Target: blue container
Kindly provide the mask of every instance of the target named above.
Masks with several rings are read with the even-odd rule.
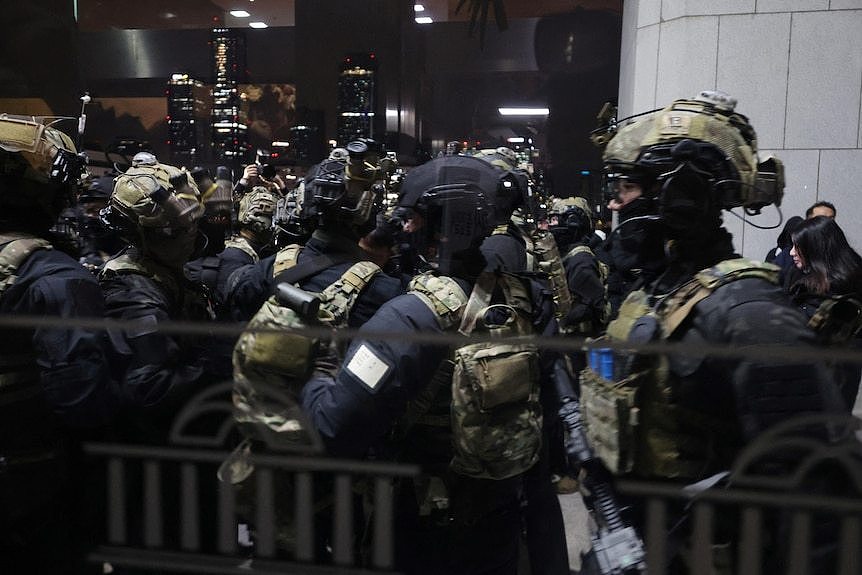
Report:
[[[614,363],[613,350],[609,348],[602,348],[597,350],[598,352],[598,368],[596,371],[604,378],[613,381],[614,379]]]

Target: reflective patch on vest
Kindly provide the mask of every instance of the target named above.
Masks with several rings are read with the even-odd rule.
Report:
[[[377,355],[369,346],[362,344],[356,351],[346,367],[347,371],[359,380],[372,391],[375,391],[377,387],[390,370],[390,366]]]

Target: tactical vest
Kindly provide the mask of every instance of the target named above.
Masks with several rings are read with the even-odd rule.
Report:
[[[271,445],[286,441],[291,443],[308,440],[298,421],[299,413],[296,401],[302,388],[309,378],[320,346],[330,344],[304,334],[302,328],[316,324],[336,329],[346,326],[352,309],[363,290],[382,269],[368,260],[353,264],[334,282],[317,295],[321,301],[317,318],[303,318],[293,309],[279,304],[275,296],[271,296],[249,322],[247,327],[236,343],[233,354],[234,378],[233,402],[236,408],[235,417],[246,435],[260,438]],[[302,246],[292,245],[281,250],[274,261],[274,276],[296,265]],[[333,352],[339,355],[343,350],[331,346]],[[269,390],[277,390],[273,396]]]
[[[578,333],[582,334],[589,333],[598,327],[606,325],[610,318],[611,314],[611,306],[608,294],[608,284],[609,268],[607,264],[597,259],[594,253],[590,247],[586,245],[578,245],[569,251],[563,259],[564,261],[573,256],[583,253],[588,253],[597,265],[599,276],[604,292],[604,301],[601,312],[597,320],[600,326],[595,326],[591,320],[586,320],[573,326],[569,326],[561,327],[561,331],[568,333]]]
[[[106,262],[99,274],[99,280],[106,280],[120,277],[127,274],[137,274],[151,279],[164,288],[171,296],[174,301],[181,301],[181,288],[170,272],[151,262],[144,263],[140,259],[132,257],[128,254],[123,254]]]
[[[460,474],[483,479],[503,479],[525,472],[537,461],[541,444],[542,415],[539,400],[539,356],[537,347],[531,344],[505,342],[506,337],[526,336],[532,333],[532,303],[529,292],[518,278],[511,274],[486,272],[480,275],[468,299],[453,279],[424,274],[413,279],[408,292],[417,296],[433,311],[441,328],[450,332],[457,324],[460,334],[482,333],[491,337],[491,341],[472,343],[458,347],[433,377],[430,384],[408,406],[406,417],[411,423],[428,423],[431,416],[439,426],[441,411],[431,408],[442,399],[451,398],[448,421],[442,421],[451,428],[453,455],[449,468]],[[502,312],[506,319],[500,324],[487,324],[488,312]],[[491,296],[497,287],[503,291],[505,304],[490,304]]]
[[[712,445],[728,441],[735,435],[736,423],[731,414],[725,419],[718,419],[687,408],[673,401],[677,378],[671,371],[667,356],[633,356],[614,354],[617,369],[624,360],[632,367],[621,369],[610,378],[601,376],[594,365],[581,372],[581,407],[586,433],[597,454],[614,474],[633,473],[641,477],[698,478],[704,472]],[[711,268],[703,270],[686,283],[667,295],[655,298],[638,289],[626,298],[616,319],[609,324],[606,337],[613,342],[629,341],[636,324],[643,318],[652,318],[659,326],[655,338],[670,340],[697,304],[723,285],[744,278],[760,278],[777,285],[779,267],[740,258],[724,261]]]
[[[24,357],[19,354],[12,356],[0,354],[0,401],[0,405],[5,405],[31,397],[39,392],[35,384],[38,380],[39,373],[34,354]],[[49,241],[24,233],[6,233],[0,235],[0,299],[10,286],[18,279],[17,270],[35,251],[42,249],[53,249]]]
[[[249,255],[254,263],[258,263],[260,259],[258,254],[247,239],[241,236],[235,235],[225,241],[225,248],[235,248],[240,250]]]
[[[553,293],[554,306],[557,319],[564,318],[571,309],[571,294],[569,290],[565,271],[556,241],[550,232],[537,229],[528,231],[516,226],[526,245],[527,271],[534,272],[543,272],[549,276]],[[503,234],[508,233],[509,225],[504,223],[494,229],[493,234]]]

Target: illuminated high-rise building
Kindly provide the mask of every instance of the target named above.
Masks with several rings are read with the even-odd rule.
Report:
[[[249,152],[247,125],[241,115],[240,100],[238,84],[246,82],[246,47],[244,31],[235,29],[217,28],[212,30],[211,48],[214,67],[213,71],[212,142],[215,159],[233,164],[238,164],[245,160]]]
[[[337,137],[339,145],[343,145],[352,140],[362,137],[375,138],[376,87],[377,65],[375,53],[353,54],[345,57],[342,63],[338,83],[337,112]]]
[[[169,80],[167,90],[167,114],[168,141],[171,163],[175,165],[191,167],[207,161],[211,156],[211,144],[210,119],[211,99],[209,91],[201,81],[191,78],[188,74],[176,73]]]

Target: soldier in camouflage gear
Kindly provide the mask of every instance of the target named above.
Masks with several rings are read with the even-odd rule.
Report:
[[[516,453],[521,453],[517,437],[509,437],[512,460],[504,477],[478,478],[465,469],[462,448],[472,440],[467,435],[455,436],[458,447],[453,451],[453,431],[458,414],[455,380],[458,376],[457,355],[453,365],[448,347],[405,340],[378,341],[370,337],[353,341],[338,369],[332,371],[324,360],[302,392],[302,404],[331,454],[347,457],[365,457],[371,452],[421,464],[429,475],[419,481],[400,484],[396,550],[397,568],[409,573],[516,573],[521,526],[520,501],[524,469],[515,466]],[[410,171],[403,182],[399,205],[405,213],[405,229],[432,270],[413,279],[409,292],[384,304],[360,331],[440,333],[466,327],[462,323],[469,294],[476,294],[476,284],[495,278],[521,296],[518,302],[533,333],[556,329],[549,290],[519,275],[487,271],[480,245],[494,227],[494,203],[500,173],[481,159],[455,155],[440,157]],[[508,301],[500,287],[483,290],[494,304]],[[486,430],[489,444],[500,428]],[[483,321],[494,324],[492,312]]]
[[[59,213],[73,202],[77,186],[84,174],[84,160],[77,155],[73,141],[46,119],[0,114],[0,314],[6,318],[21,316],[50,319],[56,324],[3,329],[0,361],[0,471],[0,570],[7,574],[79,572],[83,568],[90,532],[87,528],[88,516],[99,503],[84,480],[85,464],[80,459],[79,438],[110,421],[121,404],[121,396],[109,369],[110,349],[104,332],[64,325],[67,321],[102,319],[105,309],[101,292],[93,275],[46,239]]]
[[[619,175],[632,175],[654,184],[644,191],[658,206],[652,231],[664,246],[664,273],[627,297],[607,331],[610,340],[640,343],[662,340],[687,343],[709,343],[740,347],[760,344],[797,346],[814,343],[804,316],[788,302],[777,282],[778,268],[735,255],[731,236],[722,226],[722,209],[743,208],[751,215],[770,203],[780,204],[783,187],[783,168],[777,159],[759,160],[755,133],[747,118],[735,111],[735,100],[721,92],[703,92],[692,100],[678,100],[661,110],[618,130],[604,151],[605,170],[612,186]],[[615,356],[615,368],[602,374],[588,368],[581,377],[582,403],[588,438],[611,470],[647,478],[690,483],[729,469],[740,449],[769,427],[799,414],[840,413],[841,400],[827,372],[816,364],[772,360],[738,359],[676,353],[665,356]],[[639,417],[633,428],[619,418],[601,423],[601,402],[638,409]],[[673,568],[687,569],[679,555]],[[623,438],[611,445],[610,437]]]

